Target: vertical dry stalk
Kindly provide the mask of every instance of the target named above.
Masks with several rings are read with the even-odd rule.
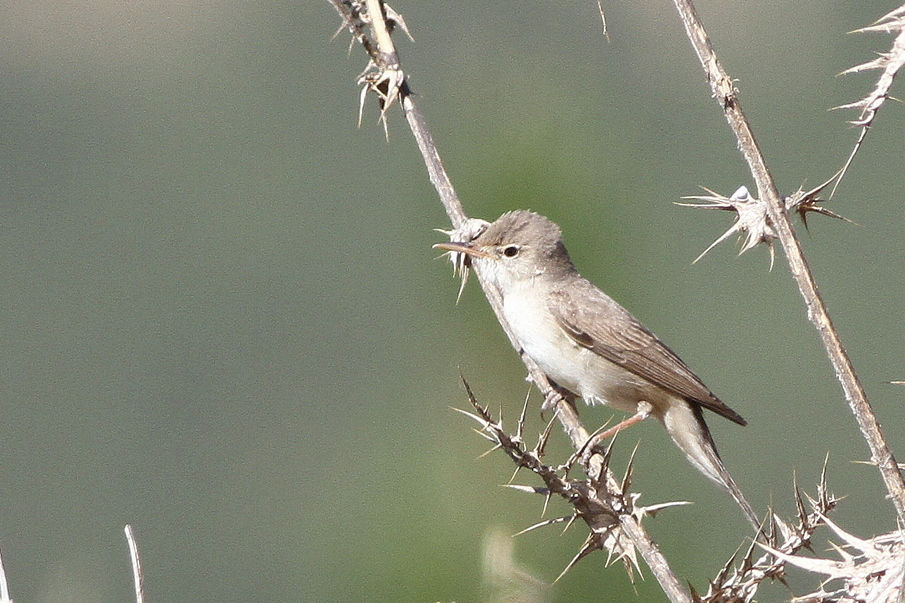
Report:
[[[128,544],[133,575],[133,584],[135,595],[136,603],[144,603],[144,578],[140,560],[138,548],[132,525],[128,524],[124,527],[124,531]]]
[[[735,135],[758,189],[758,197],[766,202],[768,217],[783,247],[793,277],[804,299],[809,319],[817,328],[835,372],[864,437],[870,448],[873,461],[878,467],[897,512],[900,524],[905,526],[905,483],[862,386],[829,316],[826,306],[818,291],[783,202],[748,123],[743,113],[732,81],[719,62],[708,37],[690,0],[674,0],[686,30],[711,86],[712,92],[719,103]]]
[[[0,558],[0,603],[12,603],[12,599],[10,598],[6,574],[2,562],[2,558]]]

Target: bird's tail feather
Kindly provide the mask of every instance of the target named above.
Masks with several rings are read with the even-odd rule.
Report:
[[[720,459],[710,432],[704,420],[701,407],[693,403],[670,404],[661,419],[670,436],[693,465],[706,476],[726,490],[741,508],[749,522],[757,532],[762,532],[762,526],[756,514]]]

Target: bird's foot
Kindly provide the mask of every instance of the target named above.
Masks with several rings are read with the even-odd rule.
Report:
[[[586,463],[599,445],[601,443],[613,437],[621,431],[649,417],[653,410],[652,404],[642,400],[638,405],[636,413],[612,427],[601,432],[592,434],[582,447],[581,452],[582,463]]]
[[[547,393],[541,407],[541,412],[543,413],[554,410],[557,404],[561,401],[565,401],[566,399],[562,394],[555,389],[550,389]]]

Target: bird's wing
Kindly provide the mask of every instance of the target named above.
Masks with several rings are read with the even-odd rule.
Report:
[[[718,399],[679,357],[627,311],[597,288],[587,282],[587,287],[582,288],[578,296],[574,288],[555,290],[549,295],[548,308],[561,328],[578,344],[654,384],[699,404],[741,425],[746,425],[746,420]],[[577,297],[581,297],[581,303],[576,303]]]

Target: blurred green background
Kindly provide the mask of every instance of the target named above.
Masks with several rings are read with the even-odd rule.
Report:
[[[4,2],[0,15],[0,542],[12,596],[19,602],[122,601],[133,598],[123,524],[135,524],[150,601],[478,601],[495,597],[482,574],[483,543],[494,533],[508,535],[539,520],[541,501],[501,487],[513,470],[502,454],[476,459],[488,446],[451,407],[467,404],[457,376],[460,369],[483,401],[514,417],[527,390],[523,372],[474,282],[455,306],[456,282],[430,245],[445,238],[431,229],[449,226],[399,110],[392,110],[387,142],[370,99],[357,129],[358,75],[366,61],[344,34],[330,41],[340,21],[327,2]],[[720,397],[750,420],[745,430],[714,417],[710,422],[726,463],[758,510],[771,503],[790,515],[793,472],[810,492],[828,452],[831,491],[847,496],[835,518],[861,537],[896,527],[875,469],[851,462],[870,458],[780,254],[772,273],[764,247],[736,259],[733,244],[723,244],[695,266],[690,262],[731,224],[729,214],[680,208],[671,203],[707,187],[728,195],[750,178],[669,2],[606,2],[610,41],[603,39],[596,3],[499,3],[396,2],[417,42],[398,37],[405,68],[468,213],[490,219],[511,208],[534,208],[560,223],[578,267],[674,347]],[[891,47],[890,35],[846,35],[896,7],[894,2],[700,2],[699,8],[783,192],[817,184],[841,166],[856,138],[851,112],[826,110],[867,94],[877,75],[835,75]],[[905,378],[902,286],[905,108],[889,103],[830,207],[859,225],[817,217],[802,238],[818,282],[893,447],[904,450],[902,389],[886,382]],[[635,483],[643,502],[695,501],[646,522],[679,574],[700,588],[749,533],[740,511],[684,460],[653,422],[622,436],[617,464],[640,439]],[[551,601],[661,600],[653,579],[631,586],[621,570],[595,554],[544,595]],[[583,541],[583,527],[562,535],[554,527],[514,539],[514,561],[545,582],[556,577]],[[597,407],[581,412],[591,427],[612,415]],[[565,459],[565,437],[556,431],[550,460]],[[529,434],[543,426],[532,410]]]

